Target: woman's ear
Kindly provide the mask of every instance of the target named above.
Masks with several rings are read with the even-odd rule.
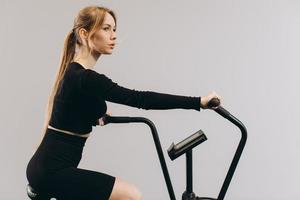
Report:
[[[84,28],[80,28],[79,30],[79,34],[81,38],[86,39],[87,39],[88,35],[88,33]]]
[[[80,40],[84,46],[87,46],[88,33],[84,28],[80,28],[78,32],[79,34]]]

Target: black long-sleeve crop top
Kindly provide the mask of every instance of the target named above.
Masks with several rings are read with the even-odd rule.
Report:
[[[107,106],[105,101],[126,105],[147,110],[152,109],[174,109],[178,108],[185,109],[192,109],[200,111],[200,105],[201,97],[183,96],[159,93],[151,91],[139,91],[123,87],[114,82],[105,75],[90,69],[86,69],[80,64],[76,62],[71,62],[67,67],[65,74],[61,81],[56,94],[54,98],[52,114],[48,124],[56,128],[70,131],[81,134],[86,134],[92,132],[92,126],[98,125],[98,119],[102,117],[107,111]]]

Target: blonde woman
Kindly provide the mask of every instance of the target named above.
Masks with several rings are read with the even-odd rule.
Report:
[[[198,111],[202,108],[206,109],[208,101],[215,97],[219,98],[217,94],[213,92],[203,97],[180,96],[149,91],[137,91],[120,86],[105,75],[93,70],[96,63],[102,54],[111,54],[116,44],[116,17],[113,11],[105,7],[89,6],[80,10],[74,21],[74,26],[68,34],[65,40],[61,63],[48,102],[48,110],[41,143],[27,165],[26,173],[29,184],[39,193],[46,194],[59,200],[142,200],[141,192],[134,185],[114,176],[99,172],[83,169],[77,167],[81,159],[83,148],[93,126],[103,125],[101,118],[105,115],[107,108],[105,101],[113,102],[147,110],[152,109],[193,109]]]

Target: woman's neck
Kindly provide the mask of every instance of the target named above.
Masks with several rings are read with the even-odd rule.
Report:
[[[79,49],[78,52],[74,57],[74,61],[77,62],[83,66],[84,68],[89,69],[94,69],[94,65],[95,66],[97,61],[101,55],[100,53],[94,51],[89,55],[88,56],[88,52],[86,48],[81,48],[83,49]]]

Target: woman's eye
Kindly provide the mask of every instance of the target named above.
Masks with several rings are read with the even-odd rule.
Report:
[[[110,30],[110,27],[106,27],[104,28],[102,29],[106,31]],[[114,32],[116,32],[116,29],[113,29]]]

